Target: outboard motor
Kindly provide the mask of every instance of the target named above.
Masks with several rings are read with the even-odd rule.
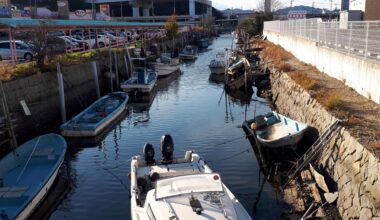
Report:
[[[154,160],[155,153],[153,145],[149,144],[150,143],[146,143],[144,146],[143,151],[145,161],[147,165],[150,165],[155,163],[155,158]]]
[[[171,163],[173,159],[174,145],[172,138],[169,134],[167,134],[161,137],[160,145],[160,149],[162,154],[164,164],[165,163]]]

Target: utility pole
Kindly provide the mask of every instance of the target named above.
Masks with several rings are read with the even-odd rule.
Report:
[[[92,20],[96,20],[96,11],[95,4],[95,0],[92,0],[92,4],[91,2],[92,6]]]
[[[120,12],[121,17],[123,17],[123,2],[120,2],[121,6],[120,4],[121,9]]]
[[[10,19],[12,17],[11,6],[11,0],[7,0],[7,8],[9,15]]]
[[[174,5],[173,3],[174,6],[173,11],[174,16],[176,12],[176,1],[174,0],[173,1]]]
[[[331,21],[332,17],[332,12],[333,0],[330,0],[331,5],[330,6],[329,20]]]
[[[151,2],[152,12],[153,22],[155,22],[154,17],[155,16],[154,13],[154,4],[153,0]]]

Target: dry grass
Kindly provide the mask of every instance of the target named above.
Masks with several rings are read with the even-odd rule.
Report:
[[[326,97],[326,101],[325,104],[326,108],[330,110],[337,109],[341,108],[343,104],[342,98],[338,95],[336,95],[332,94],[334,95],[329,95]]]
[[[282,63],[279,68],[280,71],[284,72],[288,72],[292,71],[292,66],[290,64],[286,63]]]
[[[303,72],[295,71],[297,72],[291,72],[287,74],[298,84],[306,90],[311,90],[315,87],[316,83],[316,81],[310,78]]]
[[[373,141],[371,142],[370,142],[368,146],[371,148],[378,149],[380,149],[380,141]]]
[[[318,91],[314,97],[315,99],[329,110],[341,110],[343,107],[343,101],[340,95],[332,93],[331,91],[327,91],[324,89],[322,89]]]
[[[358,116],[352,114],[352,116],[351,114],[348,118],[348,123],[351,125],[358,125],[362,122],[362,118],[361,120]]]
[[[284,49],[280,46],[274,44],[267,41],[262,41],[262,40],[255,43],[260,47],[266,48],[262,51],[263,57],[269,58],[267,59],[271,60],[274,63],[278,65],[291,59],[292,57],[293,59],[293,55]]]

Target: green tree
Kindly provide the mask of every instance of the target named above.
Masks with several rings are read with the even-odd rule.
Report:
[[[167,37],[174,39],[176,36],[178,31],[178,27],[179,27],[176,21],[176,15],[174,14],[166,21],[165,26],[165,28],[167,32]]]
[[[252,17],[246,20],[245,20],[239,24],[238,29],[243,31],[249,34],[250,37],[262,34],[265,21],[272,20],[272,15],[265,15],[264,13],[260,12],[261,13],[256,13],[252,15]]]

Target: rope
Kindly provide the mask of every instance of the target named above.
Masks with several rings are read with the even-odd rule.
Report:
[[[40,139],[41,136],[39,136],[35,145],[30,155],[29,156],[29,157],[26,163],[18,177],[16,181],[16,183],[18,183],[26,168],[29,163],[32,156],[36,148],[39,143]]]
[[[216,162],[220,162],[223,161],[228,160],[241,155],[245,153],[250,152],[250,149],[245,149],[245,150],[230,156],[216,161]]]

